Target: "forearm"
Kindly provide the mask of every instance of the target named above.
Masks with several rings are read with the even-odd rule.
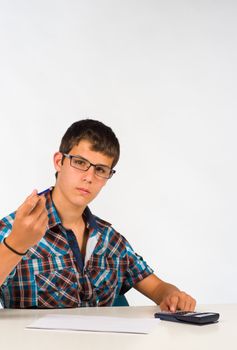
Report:
[[[137,283],[135,287],[137,290],[152,300],[158,305],[159,305],[164,298],[171,293],[179,290],[177,287],[169,283],[167,283],[158,278],[156,275],[152,274],[143,280]]]
[[[2,285],[8,276],[19,262],[21,261],[22,257],[12,252],[2,243],[0,245],[0,286]]]

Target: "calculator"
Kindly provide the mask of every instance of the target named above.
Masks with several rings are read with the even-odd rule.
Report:
[[[219,313],[209,312],[199,312],[183,311],[169,312],[165,311],[161,311],[154,314],[155,318],[159,318],[162,320],[171,321],[175,322],[188,323],[200,325],[203,325],[217,322],[219,319]]]

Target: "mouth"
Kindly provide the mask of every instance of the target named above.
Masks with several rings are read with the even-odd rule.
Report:
[[[88,189],[84,188],[76,188],[76,190],[80,192],[82,194],[88,194],[86,195],[90,194],[90,191]]]

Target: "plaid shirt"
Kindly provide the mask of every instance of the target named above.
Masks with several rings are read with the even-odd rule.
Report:
[[[45,195],[49,221],[47,231],[39,243],[31,248],[10,274],[0,288],[0,299],[4,307],[11,308],[59,308],[89,306],[111,306],[118,295],[123,294],[133,286],[153,272],[141,257],[135,253],[124,237],[113,229],[110,224],[93,215],[87,206],[83,214],[89,234],[87,243],[85,261],[83,261],[76,239],[72,231],[67,231],[62,224],[52,200],[50,192]],[[12,213],[0,221],[0,242],[10,234],[15,215]]]

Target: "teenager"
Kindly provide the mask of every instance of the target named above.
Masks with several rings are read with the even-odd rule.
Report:
[[[16,212],[0,220],[0,297],[4,307],[13,308],[59,308],[89,306],[111,306],[115,304],[118,297],[124,294],[133,287],[159,305],[162,310],[174,311],[178,309],[191,311],[195,309],[195,300],[190,296],[173,285],[165,282],[156,276],[141,256],[135,253],[128,241],[107,222],[92,214],[88,206],[112,177],[115,172],[114,168],[119,158],[119,142],[111,128],[96,120],[85,119],[72,124],[63,136],[59,150],[54,156],[54,164],[56,172],[56,181],[55,186],[39,196],[35,190]]]

